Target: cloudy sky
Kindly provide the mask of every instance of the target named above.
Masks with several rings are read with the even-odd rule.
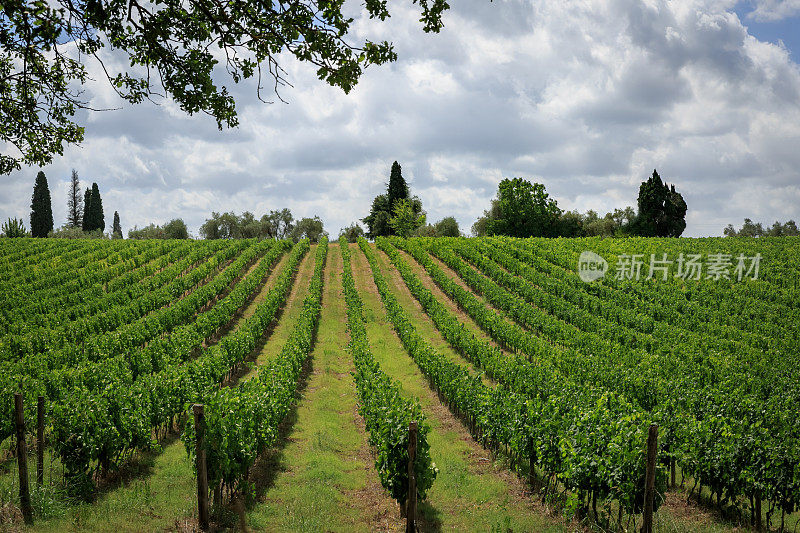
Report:
[[[413,192],[422,199],[430,221],[454,215],[465,232],[488,205],[501,178],[518,176],[543,183],[562,209],[607,211],[635,203],[639,183],[655,169],[681,192],[689,205],[685,236],[720,235],[727,222],[739,225],[744,217],[768,223],[800,218],[800,0],[756,0],[741,2],[730,0],[581,0],[568,2],[544,0],[465,0],[453,2],[440,35],[423,34],[418,8],[408,0],[389,1],[392,18],[383,23],[359,17],[354,24],[353,43],[366,37],[394,42],[399,58],[394,64],[368,68],[356,89],[348,95],[317,80],[313,69],[286,57],[282,64],[294,86],[281,92],[287,103],[259,103],[253,83],[233,87],[241,119],[238,129],[219,131],[210,116],[186,116],[168,100],[84,116],[87,139],[44,168],[50,184],[56,226],[64,223],[69,170],[76,169],[83,181],[99,183],[108,222],[118,209],[125,229],[182,216],[194,233],[211,211],[251,211],[257,215],[288,206],[296,217],[319,215],[330,234],[366,215],[373,197],[385,188],[392,161],[399,161]],[[30,197],[37,167],[0,177],[0,217],[17,216],[28,220]],[[106,83],[87,86],[93,107],[120,107]],[[358,14],[361,2],[351,2],[349,8]]]

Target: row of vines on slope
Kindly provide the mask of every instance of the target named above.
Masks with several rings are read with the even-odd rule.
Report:
[[[383,487],[403,506],[408,496],[408,430],[410,422],[418,421],[417,453],[414,465],[418,498],[424,499],[436,476],[437,470],[430,457],[427,436],[430,428],[425,419],[417,399],[405,399],[401,393],[400,385],[394,382],[383,372],[371,353],[367,336],[361,298],[358,294],[352,272],[350,250],[345,238],[341,237],[339,241],[344,266],[342,278],[344,294],[347,305],[349,339],[348,348],[352,355],[356,369],[354,377],[360,402],[359,412],[364,419],[369,436],[369,442],[377,451],[376,467]]]
[[[761,379],[752,371],[758,364],[757,356],[751,356],[752,363],[742,366],[742,352],[722,357],[683,342],[660,350],[657,356],[632,352],[619,346],[608,345],[599,337],[598,342],[573,346],[579,350],[573,354],[554,345],[551,351],[559,371],[584,383],[598,384],[608,390],[620,392],[650,412],[664,430],[665,456],[677,458],[685,473],[691,474],[728,501],[742,494],[759,504],[763,497],[790,513],[797,505],[798,443],[797,429],[790,414],[799,397],[796,384],[789,383],[780,391],[765,392],[764,385],[782,381],[780,377]],[[487,268],[489,276],[501,280],[508,274],[493,268],[469,247],[477,246],[472,241],[458,240],[447,241],[437,241],[433,252],[475,289],[488,296],[491,301],[505,310],[512,310],[511,305],[525,306],[457,260],[448,247],[456,247],[465,256]],[[475,309],[481,307],[475,297],[460,288],[434,264],[420,248],[409,242],[398,242],[422,264],[437,283],[463,306],[466,299],[472,317],[481,318]],[[544,337],[568,345],[570,340],[560,333],[552,317],[540,315],[540,319],[553,323],[549,330],[539,330]],[[534,295],[535,288],[523,279],[506,279],[506,285],[519,294]],[[778,363],[777,373],[784,373],[789,368]],[[537,302],[547,308],[548,302],[541,298]],[[565,324],[559,327],[564,331],[574,326]],[[697,357],[686,357],[687,349]],[[575,330],[576,340],[584,333]],[[497,338],[497,329],[488,329]]]
[[[66,346],[62,349],[45,352],[36,356],[29,356],[18,361],[5,361],[0,363],[3,373],[0,377],[0,394],[10,394],[22,390],[28,405],[33,405],[37,396],[42,395],[50,399],[60,398],[63,392],[84,386],[81,381],[73,379],[81,375],[91,380],[104,374],[80,373],[79,367],[90,365],[102,368],[105,362],[115,359],[119,367],[121,354],[135,362],[133,367],[144,360],[135,356],[145,344],[160,337],[193,318],[202,307],[211,303],[223,293],[229,290],[232,285],[245,271],[250,264],[272,247],[270,243],[255,245],[246,245],[223,249],[208,262],[193,270],[194,276],[180,277],[174,281],[174,290],[192,287],[194,282],[213,276],[211,280],[186,296],[170,305],[105,335],[95,337],[92,341],[80,345]],[[13,429],[11,406],[4,403],[0,405],[0,439],[10,435]],[[228,257],[243,249],[238,258],[215,276],[214,272]],[[191,253],[190,263],[199,259]]]
[[[546,359],[538,370],[529,364],[527,380],[516,379],[514,366],[505,365],[508,375],[500,375],[501,364],[493,363],[493,377],[502,384],[492,389],[462,366],[448,360],[420,336],[381,273],[377,258],[363,239],[360,244],[373,270],[373,276],[395,330],[411,356],[455,412],[465,418],[471,430],[492,448],[503,448],[520,463],[527,460],[552,479],[556,479],[588,501],[616,500],[627,513],[640,512],[643,499],[645,467],[644,450],[649,419],[621,396],[590,387],[573,385],[547,369]],[[390,258],[405,278],[412,279],[413,275],[387,239],[379,238],[376,243]],[[657,488],[663,494],[667,476],[660,467],[657,472]],[[446,338],[455,338],[448,329],[463,330],[463,326],[450,321],[444,332]],[[464,349],[468,357],[488,357],[492,354],[473,354]],[[436,314],[449,313],[441,307]],[[538,391],[538,384],[549,387]]]
[[[294,247],[274,284],[258,307],[255,314],[214,344],[203,348],[203,343],[208,336],[227,324],[263,283],[278,255],[285,249],[286,243],[275,244],[276,254],[266,258],[213,307],[180,330],[151,354],[156,357],[165,356],[155,372],[139,375],[134,381],[121,360],[119,374],[99,389],[88,382],[80,384],[52,406],[52,432],[55,449],[65,467],[68,480],[73,490],[85,490],[97,468],[114,466],[135,450],[148,448],[153,445],[152,428],[171,427],[175,418],[182,414],[187,403],[201,398],[244,363],[263,332],[285,300],[298,264],[308,247],[306,241]]]
[[[258,368],[258,375],[236,387],[212,389],[207,388],[193,399],[193,403],[203,403],[205,407],[205,451],[209,486],[225,488],[232,492],[245,490],[251,468],[260,454],[275,443],[278,437],[278,428],[294,404],[296,391],[303,367],[312,349],[320,316],[323,285],[323,272],[328,250],[328,238],[323,238],[317,247],[312,278],[298,319],[288,339],[278,355],[266,364]],[[252,352],[256,341],[269,323],[258,309],[241,330],[246,339],[237,339],[236,348],[243,354]],[[194,420],[190,418],[181,437],[190,456],[195,454],[196,431]]]

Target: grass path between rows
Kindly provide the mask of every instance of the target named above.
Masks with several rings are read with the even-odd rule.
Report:
[[[471,287],[451,268],[432,253],[426,252],[434,264],[440,268],[444,273],[449,278],[480,301],[485,307],[499,316],[506,323],[515,325],[535,336],[542,337],[536,332],[531,330],[531,328],[514,320],[508,313],[498,308],[488,301],[485,296]],[[427,277],[427,272],[410,254],[398,249],[407,261],[421,270],[424,271]],[[466,261],[465,262],[469,267],[475,268],[473,265]],[[482,275],[481,270],[475,269],[478,273]],[[552,341],[545,339],[549,342],[553,342]],[[430,283],[434,283],[432,279]],[[488,337],[488,333],[484,334]]]
[[[517,476],[493,461],[489,453],[474,441],[460,422],[442,405],[422,374],[407,354],[392,327],[374,283],[369,265],[361,251],[353,248],[353,266],[356,285],[363,302],[368,337],[375,359],[392,379],[400,382],[405,393],[418,397],[431,428],[428,438],[431,456],[439,469],[439,473],[424,503],[420,505],[422,531],[566,531],[568,526],[560,518],[551,516],[530,495],[526,486]],[[420,309],[409,304],[405,307],[417,323],[424,322]]]
[[[278,447],[268,453],[254,469],[253,476],[260,496],[259,501],[247,514],[248,526],[255,531],[339,531],[343,532],[396,531],[402,526],[397,506],[380,485],[362,420],[357,411],[357,399],[354,381],[350,372],[354,370],[352,359],[347,351],[346,310],[341,281],[342,261],[339,247],[331,244],[325,269],[320,325],[310,359],[310,369],[296,406],[287,421],[287,433]]]
[[[402,250],[398,249],[398,253],[406,262],[424,286],[436,296],[437,300],[444,304],[447,309],[456,316],[475,337],[496,347],[507,354],[509,353],[496,343],[489,334],[484,331],[466,312],[459,308],[457,303],[444,293],[433,280],[425,269],[408,253]],[[455,281],[466,290],[472,292],[460,278]]]
[[[316,246],[311,246],[299,264],[295,279],[284,306],[267,332],[266,340],[255,356],[250,359],[254,361],[254,367],[242,375],[239,379],[246,380],[256,375],[257,368],[278,354],[288,339],[295,325],[296,320],[302,310],[303,302],[307,294],[311,278],[314,272],[314,258],[316,251]],[[256,308],[248,308],[243,312],[243,316],[251,316]],[[261,300],[267,295],[264,291],[260,296]]]
[[[60,516],[50,520],[37,520],[32,530],[57,532],[66,531],[101,531],[130,532],[175,530],[182,531],[191,529],[197,515],[196,496],[196,482],[192,465],[188,458],[183,444],[177,435],[170,435],[161,445],[161,451],[140,453],[122,472],[119,479],[100,493],[94,502],[66,508],[61,512],[57,509],[52,510]],[[259,358],[266,357],[271,348],[276,354],[283,342],[276,346],[273,337],[278,334],[285,338],[289,333],[282,333],[286,322],[293,322],[292,317],[299,313],[313,269],[313,251],[309,251],[301,262],[290,296],[275,326],[259,354]],[[272,269],[266,281],[255,296],[236,317],[225,331],[232,332],[248,317],[252,315],[274,284],[288,257],[287,251]]]

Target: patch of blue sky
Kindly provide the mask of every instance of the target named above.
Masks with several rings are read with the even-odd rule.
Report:
[[[748,15],[754,11],[751,2],[739,2],[734,10],[744,25],[748,28],[748,33],[761,41],[777,44],[781,41],[789,51],[791,59],[796,63],[800,63],[800,13],[774,21],[758,21],[753,17]]]

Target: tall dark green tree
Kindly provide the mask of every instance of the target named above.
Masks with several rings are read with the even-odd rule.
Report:
[[[104,231],[105,227],[104,215],[102,201],[97,183],[92,183],[91,194],[89,206],[89,226],[88,231],[92,231],[97,230]]]
[[[411,197],[408,185],[402,176],[400,164],[396,160],[391,167],[390,179],[387,192],[374,198],[369,215],[362,220],[367,227],[366,237],[373,239],[379,236],[386,236],[396,234],[389,223],[390,219],[394,216],[394,207],[399,200],[407,200],[416,216],[424,214],[421,200],[415,196]]]
[[[122,231],[120,221],[119,213],[115,210],[113,221],[113,229],[112,231],[113,235],[118,236],[118,238],[122,238]]]
[[[389,209],[393,211],[396,201],[404,199],[409,199],[409,190],[406,182],[402,176],[401,167],[397,161],[392,164],[388,189],[388,195]]]
[[[687,206],[681,194],[676,191],[674,185],[670,186],[663,182],[655,169],[652,176],[640,185],[638,201],[638,214],[631,227],[633,233],[640,236],[659,237],[679,237],[686,228],[685,216],[687,211]]]
[[[48,233],[53,230],[53,219],[51,202],[51,198],[47,181],[44,172],[39,171],[37,175],[33,191],[30,217],[31,231],[32,237],[47,237]]]
[[[91,197],[92,191],[88,186],[84,192],[84,200],[82,213],[81,226],[82,231],[90,231],[90,211]]]

